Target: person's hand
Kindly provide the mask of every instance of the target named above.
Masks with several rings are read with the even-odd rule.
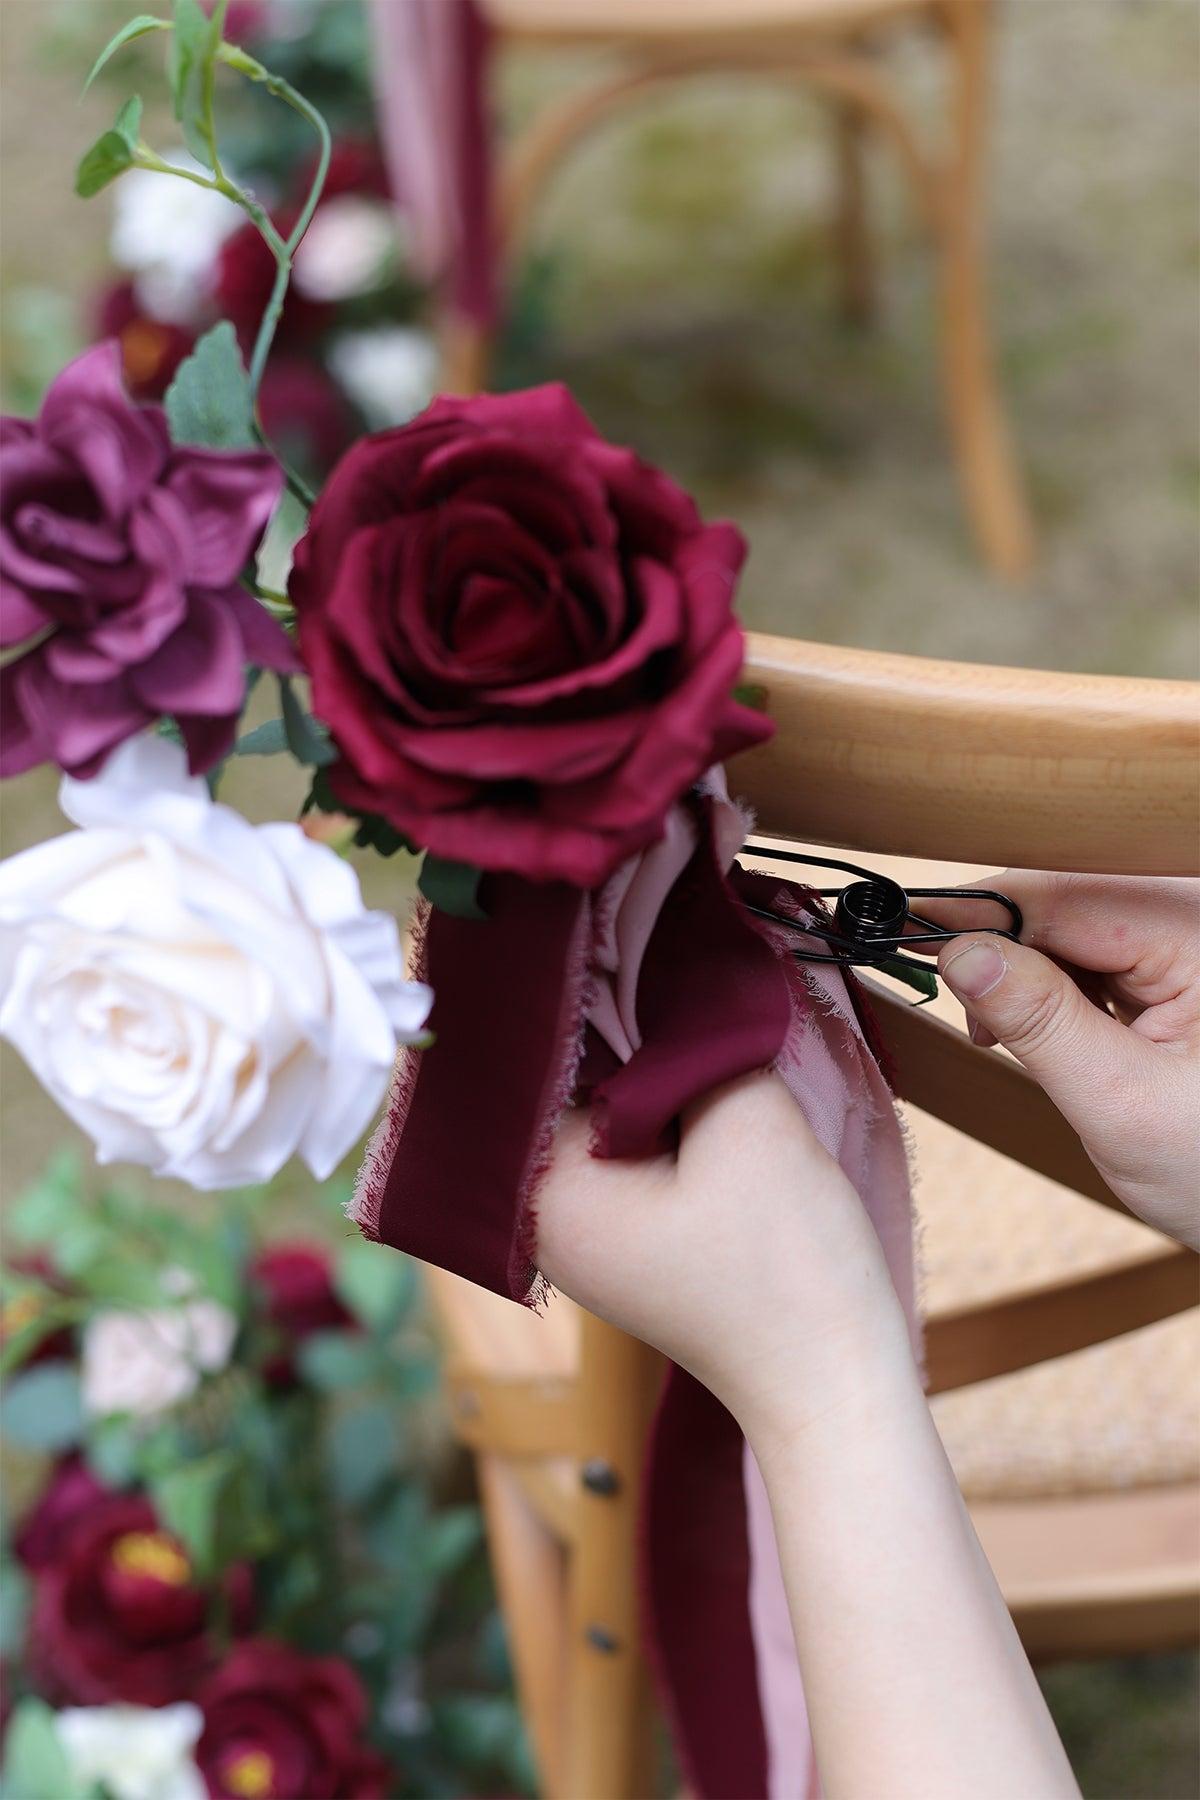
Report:
[[[960,936],[941,949],[938,972],[964,1005],[975,1042],[1004,1045],[1030,1071],[1077,1132],[1105,1182],[1146,1222],[1193,1247],[1200,1247],[1200,882],[1009,871],[987,882],[1015,900],[1025,916],[1022,945],[983,935]],[[918,903],[937,922],[960,930],[995,921],[994,905],[947,897]]]
[[[906,1330],[876,1235],[853,1187],[818,1142],[778,1076],[751,1075],[714,1092],[684,1117],[678,1156],[632,1162],[597,1160],[588,1154],[589,1126],[586,1110],[566,1115],[538,1205],[538,1264],[550,1281],[589,1310],[660,1349],[695,1374],[732,1410],[751,1439],[786,1419],[792,1429],[809,1404],[831,1406],[883,1355],[909,1356]]]

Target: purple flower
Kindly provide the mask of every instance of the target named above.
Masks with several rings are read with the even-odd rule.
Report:
[[[178,721],[193,774],[211,767],[231,748],[243,702],[247,663],[292,672],[301,665],[282,628],[238,582],[279,499],[282,472],[265,452],[172,446],[162,409],[132,405],[122,386],[120,348],[115,340],[97,345],[68,365],[49,388],[35,422],[5,417],[0,425],[0,647],[29,646],[0,670],[0,774],[8,777],[49,760],[76,777],[92,777],[117,745],[166,714]]]

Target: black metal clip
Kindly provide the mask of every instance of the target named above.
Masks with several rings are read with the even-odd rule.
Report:
[[[880,968],[892,965],[929,974],[930,963],[902,954],[902,945],[939,944],[962,934],[938,926],[911,909],[912,899],[945,897],[989,900],[1006,909],[1011,921],[1010,927],[971,927],[1018,943],[1024,920],[1016,902],[995,890],[946,887],[924,887],[907,890],[890,878],[841,859],[808,855],[750,839],[743,847],[743,853],[815,867],[839,870],[859,878],[846,887],[813,890],[820,898],[836,900],[831,925],[817,920],[804,924],[767,910],[747,905],[748,912],[803,933],[827,946],[827,951],[794,949],[796,960]]]

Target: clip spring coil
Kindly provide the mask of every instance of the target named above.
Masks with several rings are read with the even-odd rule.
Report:
[[[903,953],[903,948],[917,944],[941,945],[962,933],[938,926],[911,909],[911,900],[930,898],[979,899],[993,902],[1008,912],[1009,926],[969,927],[1018,943],[1024,920],[1018,904],[998,891],[978,888],[930,887],[906,889],[892,879],[848,861],[800,853],[751,839],[743,847],[743,853],[812,867],[838,870],[858,878],[843,888],[813,889],[819,897],[836,901],[831,926],[817,921],[806,924],[748,904],[747,912],[800,931],[827,947],[823,950],[795,949],[792,955],[802,961],[882,968],[889,964],[929,974],[930,964]]]

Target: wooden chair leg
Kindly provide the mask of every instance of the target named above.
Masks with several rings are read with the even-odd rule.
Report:
[[[494,1455],[479,1456],[477,1470],[487,1526],[489,1552],[508,1636],[522,1715],[531,1741],[542,1794],[556,1800],[565,1790],[565,1700],[566,1552],[532,1507],[511,1464]]]
[[[651,1678],[640,1644],[637,1580],[637,1511],[645,1442],[662,1379],[662,1358],[645,1346],[588,1314],[582,1320],[580,1395],[581,1486],[579,1528],[571,1567],[567,1773],[566,1800],[648,1800],[655,1792],[654,1715]]]
[[[952,143],[938,218],[944,380],[950,425],[969,512],[986,559],[1003,575],[1017,579],[1028,572],[1033,556],[1032,530],[995,381],[985,314],[982,231],[982,170],[986,85],[987,17],[982,0],[948,0],[944,11],[946,38],[953,65]]]
[[[865,162],[868,122],[860,108],[841,103],[833,111],[836,192],[832,234],[838,308],[844,320],[851,325],[865,325],[874,317],[877,305],[876,270],[868,215]]]

